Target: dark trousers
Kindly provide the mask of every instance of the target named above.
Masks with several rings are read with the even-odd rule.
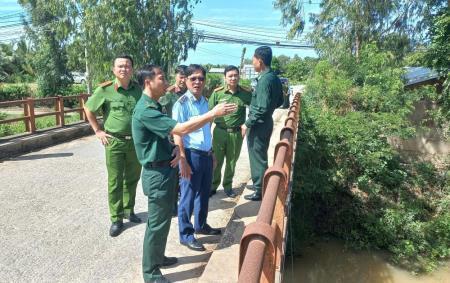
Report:
[[[252,180],[256,193],[261,193],[262,189],[263,181],[264,174],[268,167],[268,149],[273,128],[273,120],[271,119],[263,123],[258,123],[252,126],[249,130],[247,138],[247,142]]]
[[[202,154],[186,149],[185,148],[186,158],[192,170],[192,174],[190,179],[180,178],[180,198],[178,210],[179,233],[181,242],[191,242],[194,238],[194,232],[203,228],[206,222],[208,211],[209,194],[212,182],[213,164],[212,155]],[[191,218],[194,213],[195,221],[193,226],[191,222]]]
[[[171,216],[173,205],[176,195],[176,169],[169,167],[162,167],[164,168],[144,169],[142,173],[142,185],[144,194],[148,197],[148,216],[147,225],[144,238],[143,247],[143,256],[142,261],[143,277],[145,281],[157,279],[162,276],[161,272],[159,268],[162,265],[171,221]]]

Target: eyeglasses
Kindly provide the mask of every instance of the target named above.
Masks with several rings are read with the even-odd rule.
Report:
[[[205,79],[205,77],[189,77],[189,80],[192,82],[194,82],[198,80],[199,82],[203,82]]]

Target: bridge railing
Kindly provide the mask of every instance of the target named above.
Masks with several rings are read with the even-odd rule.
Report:
[[[285,254],[285,246],[287,233],[287,229],[286,225],[287,221],[288,206],[290,201],[290,183],[292,175],[292,165],[294,161],[297,129],[300,107],[300,94],[297,93],[292,103],[286,119],[285,124],[280,134],[280,139],[275,148],[274,161],[273,166],[267,169],[264,176],[263,185],[263,197],[256,221],[248,225],[244,231],[240,244],[239,273],[238,283],[275,282],[277,278],[275,273],[279,272],[280,276]]]
[[[23,116],[15,118],[0,120],[0,124],[8,124],[23,121],[25,125],[26,132],[31,133],[36,133],[36,118],[55,115],[56,125],[62,128],[65,124],[65,113],[78,112],[80,116],[80,120],[87,121],[87,118],[83,109],[85,103],[89,95],[87,94],[78,94],[80,95],[64,96],[60,96],[41,98],[28,98],[21,100],[0,102],[0,108],[15,106],[23,107]],[[49,103],[54,105],[55,111],[36,114],[35,105],[39,103]],[[64,100],[78,100],[78,107],[71,109],[64,109]]]

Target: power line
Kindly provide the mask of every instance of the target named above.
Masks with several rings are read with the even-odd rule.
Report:
[[[218,29],[236,32],[248,35],[254,35],[262,37],[266,37],[275,38],[281,40],[286,40],[286,38],[281,37],[273,35],[273,34],[264,33],[263,31],[260,31],[260,33],[256,32],[248,31],[230,27],[217,25],[207,24],[201,24],[194,22],[194,24],[210,27]]]
[[[265,45],[277,47],[292,48],[309,49],[313,47],[312,45],[308,44],[293,44],[277,42],[270,42],[258,40],[244,39],[229,37],[222,36],[208,35],[203,34],[198,36],[201,38],[227,42],[244,44],[257,45]]]
[[[207,53],[215,55],[221,55],[229,57],[232,57],[240,59],[241,57],[239,56],[228,54],[221,52],[209,49],[202,47],[198,47],[195,49],[206,53]]]

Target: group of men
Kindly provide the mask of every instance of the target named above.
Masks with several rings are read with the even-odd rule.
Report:
[[[254,193],[244,197],[249,200],[261,201],[262,178],[267,166],[267,152],[273,125],[272,112],[283,103],[282,85],[279,79],[270,69],[272,54],[270,47],[263,46],[256,49],[253,58],[253,64],[259,75],[254,93],[239,85],[239,68],[229,65],[224,72],[225,85],[216,89],[208,100],[202,95],[206,80],[206,70],[200,65],[179,66],[176,70],[176,84],[169,88],[163,70],[157,65],[146,65],[136,72],[137,83],[133,81],[133,61],[130,56],[122,55],[114,58],[112,70],[116,79],[101,84],[85,104],[85,113],[96,135],[105,147],[106,162],[108,175],[108,197],[111,223],[110,234],[113,238],[123,232],[123,218],[136,223],[142,222],[134,211],[136,187],[141,177],[143,190],[148,199],[148,217],[144,240],[142,265],[144,282],[169,282],[161,273],[160,268],[177,263],[177,258],[165,256],[165,249],[172,215],[178,199],[178,186],[180,197],[177,210],[180,244],[196,251],[205,251],[204,246],[196,239],[195,234],[218,235],[222,230],[211,227],[207,222],[209,197],[215,194],[221,182],[221,169],[226,159],[225,171],[222,182],[225,194],[229,197],[237,197],[232,187],[232,180],[244,137],[247,139]],[[97,121],[95,113],[101,109],[103,113],[103,130]],[[249,115],[246,119],[246,106],[249,106]],[[190,221],[194,214],[194,224]]]

